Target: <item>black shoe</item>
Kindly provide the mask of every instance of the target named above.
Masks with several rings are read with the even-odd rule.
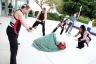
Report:
[[[17,44],[20,45],[20,43]]]
[[[45,36],[45,34],[42,35]]]
[[[75,48],[82,49],[81,47],[77,47]]]
[[[43,36],[45,36],[44,34]]]

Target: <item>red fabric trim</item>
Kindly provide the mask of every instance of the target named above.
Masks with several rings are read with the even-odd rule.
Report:
[[[14,31],[17,35],[18,34],[16,28],[17,30],[17,26],[19,22],[19,20],[16,20],[16,21],[14,25]]]

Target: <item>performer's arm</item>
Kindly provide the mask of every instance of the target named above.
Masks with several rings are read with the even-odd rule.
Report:
[[[25,21],[22,13],[19,13],[18,16],[18,18],[23,26],[29,31],[30,31],[30,27]]]
[[[74,36],[76,37],[81,33],[79,32]]]
[[[41,12],[39,11],[36,18],[38,19],[39,16]]]

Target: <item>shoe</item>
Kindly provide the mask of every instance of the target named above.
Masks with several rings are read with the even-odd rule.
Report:
[[[43,36],[45,36],[44,34]]]
[[[69,31],[68,34],[71,34]]]
[[[83,48],[77,47],[75,48],[81,49]]]
[[[20,45],[20,43],[17,44]]]

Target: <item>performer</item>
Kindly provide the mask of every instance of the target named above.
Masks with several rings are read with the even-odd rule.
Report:
[[[32,46],[39,50],[39,51],[52,52],[59,51],[60,50],[64,50],[66,47],[66,42],[65,44],[63,37],[62,39],[62,35],[56,35],[55,33],[51,33],[51,34],[46,35],[42,37],[38,38],[34,40]]]
[[[54,32],[60,27],[61,27],[61,31],[60,34],[61,36],[64,30],[64,28],[66,24],[68,19],[66,18],[65,18],[62,20],[61,21],[53,31]]]
[[[91,33],[91,29],[93,26],[92,25],[94,21],[94,18],[92,18],[88,23],[87,27],[87,31],[90,33]]]
[[[25,23],[24,19],[23,15],[24,17],[24,14],[29,13],[27,12],[31,9],[30,8],[27,4],[25,4],[21,7],[22,8],[14,12],[13,17],[12,15],[12,19],[10,23],[7,28],[6,32],[7,32],[8,39],[10,44],[10,50],[11,54],[10,57],[11,55],[10,60],[10,64],[18,64],[16,63],[16,59],[18,48],[18,41],[17,40],[18,38],[21,25],[21,24],[26,28],[28,32],[32,29]]]
[[[81,35],[78,39],[78,47],[76,48],[82,49],[84,47],[84,43],[85,43],[88,45],[86,46],[90,46],[87,44],[91,41],[91,39],[90,35],[87,31],[84,25],[81,25],[78,33],[76,33],[78,34],[74,36],[76,37],[80,34]]]
[[[40,23],[42,26],[42,32],[44,37],[45,35],[45,22],[47,18],[47,13],[46,8],[42,8],[42,9],[43,10],[38,13],[36,22],[33,24],[32,28],[35,29],[36,29],[36,28]]]
[[[78,17],[78,13],[74,13],[70,18],[70,20],[68,24],[68,26],[65,32],[66,33],[70,34],[70,32],[71,32],[75,22],[77,17]]]
[[[7,15],[11,16],[13,11],[13,7],[11,3],[10,2],[8,6],[9,14]]]

